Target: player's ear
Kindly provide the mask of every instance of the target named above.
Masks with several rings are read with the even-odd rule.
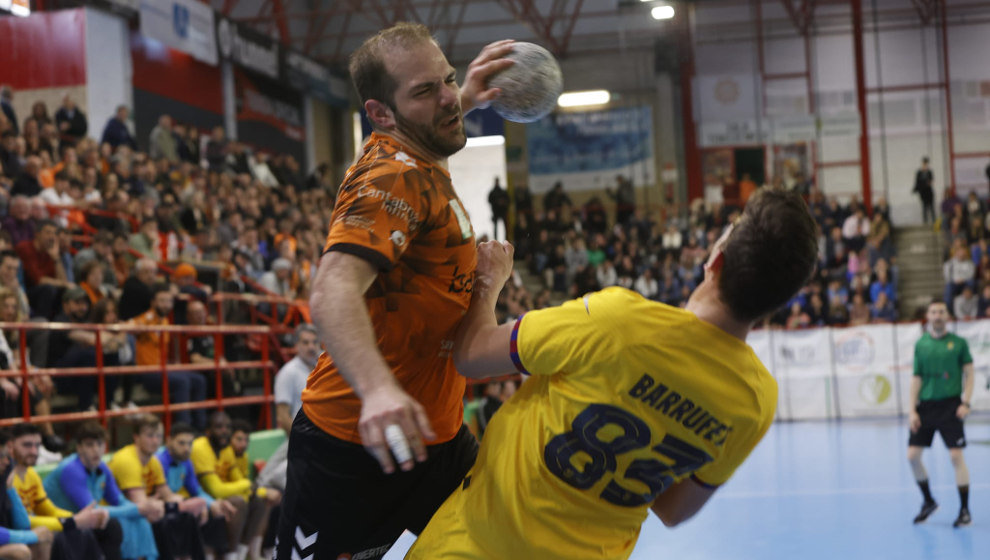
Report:
[[[705,263],[704,268],[706,274],[711,273],[716,276],[720,274],[724,263],[724,255],[720,248],[715,248],[708,261]]]
[[[386,103],[373,99],[369,99],[363,104],[369,121],[377,128],[387,130],[394,128],[395,124],[395,116],[393,111]]]

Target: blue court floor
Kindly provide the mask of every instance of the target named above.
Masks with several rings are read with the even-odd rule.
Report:
[[[969,444],[965,453],[971,477],[970,506],[974,522],[967,528],[953,529],[952,522],[958,513],[959,501],[949,456],[938,435],[924,459],[940,509],[924,524],[915,527],[911,522],[922,501],[906,460],[907,420],[892,419],[832,422],[777,423],[729,483],[722,488],[696,517],[676,529],[666,529],[652,514],[645,524],[631,559],[726,560],[732,559],[927,560],[990,559],[990,418],[985,413],[972,416],[965,425]],[[407,532],[385,558],[389,560],[400,560],[414,538]]]

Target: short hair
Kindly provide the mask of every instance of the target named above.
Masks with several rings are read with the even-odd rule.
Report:
[[[99,244],[110,245],[113,243],[114,237],[113,233],[108,230],[100,229],[93,235],[92,242],[94,244]]]
[[[170,431],[169,436],[173,438],[183,434],[191,434],[194,436],[198,433],[193,426],[185,422],[177,422],[172,425]]]
[[[293,334],[293,344],[297,344],[300,338],[303,333],[308,333],[312,334],[318,338],[318,333],[317,329],[314,324],[308,323],[302,323],[298,325]]]
[[[748,202],[743,213],[726,240],[722,249],[723,264],[718,282],[720,298],[737,320],[752,322],[780,308],[809,280],[814,272],[818,253],[818,228],[806,204],[799,194],[779,188],[761,188]]]
[[[252,428],[250,423],[245,420],[241,419],[236,419],[231,422],[231,432],[232,434],[239,431],[245,432],[246,434],[250,435]]]
[[[20,256],[16,252],[12,250],[5,250],[0,252],[0,263],[2,263],[4,259],[11,258],[15,259],[20,260]]]
[[[106,442],[108,438],[107,432],[99,422],[95,421],[88,421],[80,426],[75,435],[76,441],[80,443],[87,440],[97,440],[102,442]]]
[[[228,414],[221,410],[217,410],[210,415],[208,423],[208,426],[211,430],[214,426],[214,425],[223,420],[230,422],[230,418]]]
[[[38,425],[25,422],[23,422],[13,426],[11,430],[11,439],[15,440],[28,435],[41,435],[41,431]]]
[[[138,415],[132,422],[132,427],[135,434],[139,434],[146,428],[156,429],[162,422],[158,416],[153,414],[148,413]]]
[[[36,231],[40,231],[47,227],[53,227],[57,232],[60,228],[53,220],[47,219],[41,219],[36,222]]]
[[[398,49],[407,49],[426,42],[436,42],[427,27],[419,23],[401,22],[392,27],[385,29],[366,39],[358,49],[351,54],[349,61],[349,70],[353,84],[362,103],[372,98],[385,103],[394,109],[394,94],[398,85],[386,69],[385,61],[391,52]]]
[[[156,282],[152,288],[152,298],[156,297],[159,293],[166,292],[171,292],[171,287],[169,283],[165,282]]]

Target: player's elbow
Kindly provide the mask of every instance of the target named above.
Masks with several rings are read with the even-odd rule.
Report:
[[[462,346],[455,348],[452,355],[455,368],[463,376],[474,379],[479,379],[484,377],[482,369],[478,367],[476,361],[472,359],[469,351]]]

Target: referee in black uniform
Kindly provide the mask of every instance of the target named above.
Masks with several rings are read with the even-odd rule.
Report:
[[[969,413],[974,384],[974,365],[966,340],[946,330],[949,314],[945,303],[936,301],[930,304],[926,316],[930,328],[915,345],[913,376],[910,389],[911,403],[908,460],[924,498],[921,510],[914,520],[916,524],[924,521],[939,507],[931,495],[927,473],[921,460],[923,448],[930,447],[935,431],[939,432],[950,453],[960,497],[960,512],[952,527],[962,527],[970,524],[971,518],[968,507],[969,473],[962,453],[966,443],[962,422]]]

